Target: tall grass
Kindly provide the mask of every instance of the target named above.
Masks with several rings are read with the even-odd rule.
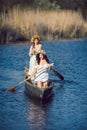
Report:
[[[0,16],[1,25],[0,27],[1,29],[6,28],[8,33],[9,31],[10,33],[9,37],[12,37],[12,30],[16,31],[15,32],[16,38],[20,35],[17,34],[20,34],[26,38],[30,38],[33,35],[38,34],[42,36],[44,38],[42,39],[53,40],[57,39],[74,38],[83,37],[87,36],[87,22],[83,20],[82,15],[79,13],[74,11],[66,10],[51,10],[49,11],[37,9],[37,10],[26,9],[22,9],[18,7],[13,8],[13,9],[8,11],[8,14],[2,13]]]

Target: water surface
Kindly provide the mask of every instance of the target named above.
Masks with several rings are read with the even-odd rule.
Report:
[[[50,76],[53,81],[55,82],[55,86],[53,90],[54,95],[53,96],[49,101],[44,103],[40,101],[34,100],[31,99],[26,96],[24,92],[24,84],[22,84],[17,88],[15,93],[7,92],[7,88],[23,80],[25,77],[23,70],[25,66],[28,67],[29,63],[29,58],[28,53],[30,45],[28,44],[22,44],[24,43],[18,44],[0,45],[0,130],[87,130],[87,39],[78,39],[80,40],[66,41],[61,41],[43,42],[43,49],[45,49],[49,58],[50,62],[54,63],[54,68],[58,71],[64,76],[65,80],[63,82],[52,73],[54,72],[50,72]]]

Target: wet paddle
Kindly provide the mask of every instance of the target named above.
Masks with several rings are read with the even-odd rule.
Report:
[[[9,88],[8,89],[9,92],[15,91],[16,88],[21,84],[28,80],[28,78],[18,83],[17,85],[13,86],[12,86]]]
[[[57,71],[52,68],[52,70],[56,76],[62,80],[64,80],[64,77]]]

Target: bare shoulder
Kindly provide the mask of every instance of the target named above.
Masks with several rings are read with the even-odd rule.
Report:
[[[49,63],[45,60],[44,59],[44,64],[48,64]]]
[[[40,43],[38,46],[39,51],[40,49],[41,51],[42,46]]]
[[[40,45],[39,43],[39,47],[42,47],[41,43]]]

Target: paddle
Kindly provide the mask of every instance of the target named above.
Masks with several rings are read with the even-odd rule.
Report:
[[[16,88],[21,84],[28,80],[28,78],[18,83],[17,85],[13,86],[12,86],[9,88],[8,89],[9,92],[15,91],[15,87]]]
[[[51,70],[53,71],[56,76],[62,80],[64,80],[64,77],[57,71],[52,68]]]

